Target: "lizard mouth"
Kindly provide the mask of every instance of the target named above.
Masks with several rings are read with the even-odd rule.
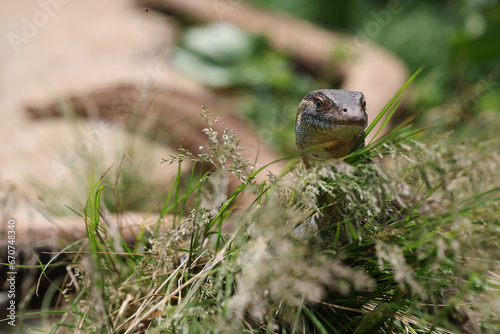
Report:
[[[330,115],[315,115],[316,122],[320,124],[325,128],[346,127],[352,126],[355,127],[359,126],[364,128],[367,124],[367,120],[364,115],[358,114],[360,115],[345,115],[347,116],[342,115],[338,116]]]
[[[365,127],[367,122],[367,120],[365,116],[361,114],[357,114],[359,115],[351,115],[347,117],[342,117],[343,115],[334,120],[332,120],[330,124],[334,125],[355,126],[360,126]]]
[[[340,122],[333,124],[335,125],[339,125],[356,126],[363,126],[363,128],[366,124],[366,120],[361,118],[359,119],[346,121],[344,122]]]
[[[357,120],[352,120],[338,121],[334,123],[331,123],[328,129],[333,129],[338,128],[336,129],[343,128],[351,128],[355,129],[359,128],[364,129],[366,126],[366,120],[364,119],[355,119]]]

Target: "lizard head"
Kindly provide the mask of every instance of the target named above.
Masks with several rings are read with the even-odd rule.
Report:
[[[362,92],[328,89],[323,89],[310,92],[303,99],[298,108],[295,125],[296,141],[297,146],[300,151],[304,163],[308,168],[313,164],[333,159],[340,159],[348,154],[356,142],[363,133],[368,121],[366,110],[366,101]]]

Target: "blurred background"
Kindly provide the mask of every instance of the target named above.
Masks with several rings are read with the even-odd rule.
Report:
[[[431,1],[372,1],[356,0],[348,2],[310,1],[292,0],[282,4],[278,1],[252,1],[262,6],[266,3],[273,7],[290,12],[325,28],[351,35],[360,35],[389,50],[402,60],[411,73],[423,66],[424,70],[415,82],[411,95],[406,108],[408,113],[424,112],[417,120],[419,125],[435,125],[437,131],[454,131],[455,138],[462,138],[472,136],[480,138],[495,138],[499,128],[500,78],[500,5],[497,0]],[[380,18],[381,14],[389,11],[392,5],[395,9],[394,14],[384,20]],[[381,28],[372,30],[368,27],[374,20],[380,22]]]
[[[263,165],[296,152],[294,134],[295,113],[300,100],[309,91],[322,88],[345,88],[365,92],[371,121],[416,69],[424,68],[408,91],[392,126],[409,117],[414,117],[415,126],[433,126],[426,132],[427,140],[435,133],[451,131],[450,146],[465,138],[484,140],[496,137],[500,127],[500,3],[494,0],[413,1],[241,0],[143,0],[74,1],[51,0],[24,2],[5,0],[0,5],[0,139],[1,218],[18,217],[20,227],[28,225],[22,238],[41,240],[32,227],[53,224],[60,217],[75,217],[84,205],[89,191],[106,172],[105,182],[111,186],[104,193],[105,206],[111,213],[160,211],[164,198],[178,171],[178,166],[159,163],[182,146],[197,154],[207,142],[202,130],[207,125],[200,116],[203,104],[220,121],[216,127],[220,133],[227,128],[235,131],[250,160]],[[297,158],[269,166],[271,172],[279,174],[286,164],[299,162]],[[82,226],[81,218],[72,223],[64,222],[64,226]],[[191,167],[184,163],[181,172],[189,175]]]

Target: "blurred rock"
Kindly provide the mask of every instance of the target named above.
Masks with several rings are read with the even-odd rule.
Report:
[[[23,200],[30,201],[51,192],[59,194],[61,213],[72,214],[64,205],[82,207],[89,189],[87,179],[91,172],[96,180],[114,164],[111,173],[116,173],[125,154],[132,145],[139,154],[129,159],[140,169],[137,174],[145,177],[145,182],[170,185],[177,172],[177,166],[159,165],[160,158],[166,158],[181,145],[194,150],[207,141],[201,130],[205,126],[200,116],[204,103],[212,110],[231,111],[231,106],[219,105],[213,94],[194,81],[187,79],[168,64],[167,56],[176,39],[177,27],[167,16],[146,10],[132,1],[76,1],[48,0],[36,2],[24,2],[5,0],[0,3],[0,35],[6,36],[0,40],[0,142],[3,148],[0,152],[0,183],[12,186]],[[226,128],[235,129],[242,140],[242,146],[253,146],[256,150],[247,152],[249,158],[265,163],[275,160],[276,156],[267,148],[261,146],[250,128],[232,116],[222,118],[219,130]],[[22,236],[37,235],[36,231],[24,227],[44,226],[41,220],[32,220],[23,207],[9,208],[0,207],[2,219],[19,216],[18,229],[29,231]],[[174,140],[170,148],[154,142],[155,136]],[[63,118],[46,118],[47,114],[61,114]],[[60,235],[58,231],[47,229],[48,234]],[[27,117],[27,107],[36,119]],[[87,119],[76,119],[77,114],[84,114]],[[76,231],[72,224],[61,225]],[[93,171],[89,164],[99,162]],[[124,130],[133,128],[136,134]]]
[[[0,3],[0,35],[5,36],[0,41],[0,140],[2,147],[1,154],[0,183],[12,185],[11,196],[18,196],[20,202],[29,201],[44,195],[42,191],[65,189],[60,206],[73,204],[71,195],[84,197],[88,190],[85,179],[91,159],[100,161],[99,169],[94,172],[100,176],[114,163],[116,167],[126,150],[124,146],[134,142],[140,142],[147,157],[142,156],[150,168],[146,175],[161,173],[161,178],[167,182],[172,180],[176,172],[176,166],[159,168],[160,158],[174,152],[142,138],[133,138],[119,127],[97,120],[76,122],[70,118],[71,106],[66,106],[67,118],[63,119],[30,120],[25,110],[27,105],[40,105],[59,101],[69,95],[87,94],[91,90],[103,89],[126,83],[137,85],[166,84],[167,65],[162,61],[165,48],[173,42],[176,29],[164,16],[141,12],[131,1],[72,1],[52,0],[33,2],[23,2],[8,0]],[[7,217],[17,218],[18,242],[34,239],[41,242],[49,235],[53,238],[60,236],[61,229],[53,230],[47,223],[50,218],[37,217],[36,212],[43,209],[20,205],[14,208],[3,205],[1,215],[4,222]],[[85,225],[80,217],[78,227],[72,224],[62,224],[62,230],[85,232]],[[175,79],[178,86],[186,85],[195,92],[197,86],[179,77]],[[89,109],[98,108],[89,101]],[[67,209],[66,214],[74,215]]]

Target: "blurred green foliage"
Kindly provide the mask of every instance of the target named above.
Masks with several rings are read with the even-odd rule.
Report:
[[[495,135],[500,128],[499,112],[500,108],[500,2],[496,0],[480,0],[410,1],[354,0],[347,2],[323,0],[290,0],[285,2],[274,0],[249,0],[254,4],[287,11],[326,28],[352,35],[362,35],[392,51],[404,61],[412,72],[423,66],[424,71],[415,83],[412,102],[409,109],[426,111],[419,120],[421,123],[437,125],[436,130],[455,130],[455,140],[473,134],[477,137],[485,139]],[[370,33],[368,24],[374,21],[381,25],[381,30]],[[389,8],[397,8],[392,13]]]
[[[416,121],[419,126],[434,125],[432,132],[454,131],[451,142],[470,136],[482,139],[494,138],[500,127],[500,4],[497,0],[396,1],[355,0],[347,2],[323,0],[248,0],[255,5],[289,12],[325,28],[375,42],[393,52],[405,62],[411,74],[422,66],[424,70],[414,84],[411,96],[407,100],[407,113],[422,112]],[[285,155],[295,150],[293,127],[296,106],[308,90],[339,87],[337,82],[323,82],[311,73],[304,70],[290,58],[269,48],[265,40],[248,34],[227,24],[216,24],[207,26],[188,28],[185,32],[181,45],[173,57],[174,64],[206,84],[218,88],[235,88],[245,93],[238,111],[252,119],[260,136]]]
[[[250,118],[255,124],[256,132],[262,140],[271,144],[279,151],[286,153],[293,153],[296,149],[293,129],[295,119],[296,107],[304,95],[311,90],[320,88],[327,84],[322,84],[309,73],[297,70],[296,65],[285,55],[272,50],[268,45],[265,39],[251,35],[232,25],[225,23],[216,23],[203,26],[187,28],[184,32],[180,45],[174,52],[171,59],[172,63],[186,74],[207,85],[217,89],[237,88],[241,93],[243,97],[236,111]]]

